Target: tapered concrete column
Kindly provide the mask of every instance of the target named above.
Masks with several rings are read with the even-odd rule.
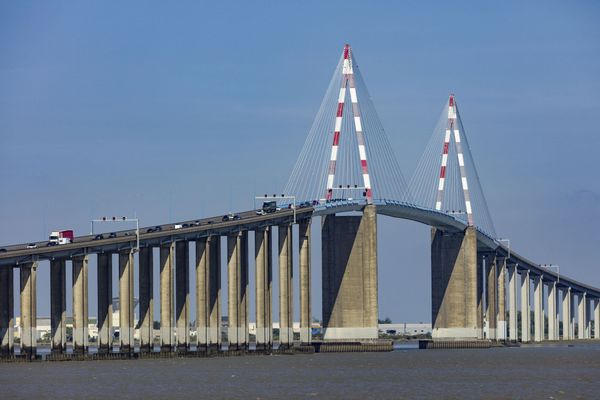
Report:
[[[88,349],[88,256],[78,256],[72,258],[72,283],[73,305],[73,351],[80,354],[87,353]]]
[[[99,253],[97,256],[97,276],[98,288],[97,292],[98,298],[98,352],[104,354],[112,351],[112,315],[113,311],[112,302],[112,255],[109,253]]]
[[[510,324],[509,329],[511,342],[518,342],[518,316],[517,318],[518,310],[517,300],[518,296],[518,274],[517,265],[509,266],[509,320]]]
[[[499,341],[503,341],[507,339],[506,306],[506,276],[507,272],[506,267],[506,259],[497,259],[498,277],[498,302],[497,325],[497,338]]]
[[[20,314],[21,346],[21,354],[28,358],[34,358],[37,353],[37,328],[36,324],[37,316],[37,293],[36,288],[37,262],[20,265],[20,294],[21,310]]]
[[[119,351],[122,353],[132,353],[134,350],[134,303],[133,299],[134,289],[134,256],[131,250],[119,251],[119,330],[120,346]]]
[[[432,262],[432,304],[433,338],[448,338],[477,339],[483,337],[479,306],[477,247],[477,234],[475,228],[469,227],[463,232],[445,232],[432,228],[431,258]]]
[[[160,295],[161,323],[160,329],[161,335],[161,351],[166,352],[172,351],[174,342],[173,333],[173,266],[175,255],[175,243],[161,244],[160,251]]]
[[[0,267],[0,357],[11,357],[14,353],[14,326],[13,273],[13,266],[7,267]]]
[[[531,341],[531,315],[530,292],[530,274],[528,270],[521,274],[521,342],[527,342]]]
[[[562,290],[563,296],[562,307],[563,305],[563,331],[562,340],[573,340],[573,324],[572,300],[573,295],[570,287]]]
[[[300,294],[300,340],[302,344],[311,344],[311,265],[310,267],[311,255],[310,245],[311,237],[311,220],[300,221],[299,228],[299,246]]]
[[[239,315],[240,329],[239,336],[240,348],[244,349],[248,349],[249,339],[249,323],[248,319],[249,307],[249,276],[248,253],[248,231],[243,231],[241,235],[239,244],[240,246],[240,302]]]
[[[51,340],[52,338],[51,349],[52,353],[65,353],[67,348],[66,333],[66,269],[65,260],[51,260],[50,265],[50,275],[51,285],[50,289],[51,313]]]
[[[270,323],[271,321],[271,299],[270,295],[272,263],[272,250],[270,228],[266,227],[255,231],[255,262],[256,272],[255,272],[256,286],[256,350],[272,349],[272,335]]]
[[[586,314],[586,309],[587,295],[584,291],[584,293],[578,293],[578,330],[577,339],[586,339],[586,329],[587,323],[586,319],[587,315]]]
[[[496,328],[497,316],[498,279],[495,253],[489,253],[485,255],[485,266],[487,283],[486,286],[487,297],[486,306],[487,338],[491,340],[497,340],[497,326]]]
[[[280,348],[288,348],[292,346],[294,341],[293,334],[293,238],[292,225],[281,225],[278,227],[279,241],[279,286],[280,328],[279,332],[280,344]]]
[[[322,218],[322,285],[323,301],[322,305],[324,340],[344,340],[373,339],[378,337],[377,268],[377,214],[375,205],[368,205],[363,210],[362,216],[346,216],[328,215]]]
[[[556,282],[549,282],[547,286],[548,290],[548,296],[547,300],[548,310],[548,340],[554,341],[559,339],[558,313],[557,302],[557,293]]]
[[[600,339],[600,299],[596,298],[594,301],[594,339]]]
[[[178,241],[176,244],[176,287],[175,304],[176,310],[175,314],[176,322],[177,350],[181,352],[186,352],[189,348],[189,272],[189,246],[187,241]]]
[[[544,322],[543,299],[543,280],[542,276],[535,276],[534,279],[534,341],[539,342],[543,341],[545,337],[544,332]]]
[[[240,336],[241,329],[240,324],[240,290],[241,258],[241,232],[227,237],[228,271],[228,334],[229,350],[235,350],[239,349],[241,339]]]
[[[592,335],[592,326],[593,308],[591,300],[589,296],[586,296],[585,308],[586,318],[586,323],[585,338],[590,340],[593,336]]]
[[[139,253],[138,257],[139,265],[139,315],[140,337],[140,352],[148,352],[153,351],[154,345],[154,339],[153,328],[154,316],[153,312],[154,308],[153,283],[153,247],[141,247]]]
[[[206,238],[199,238],[196,242],[196,288],[197,310],[198,349],[205,352],[207,349],[216,350],[220,347],[221,340],[220,317],[220,291],[221,287],[220,272],[220,236],[213,236]]]

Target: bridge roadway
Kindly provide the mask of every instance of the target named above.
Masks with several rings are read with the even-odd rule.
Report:
[[[270,214],[257,215],[255,210],[240,212],[240,220],[222,221],[222,215],[207,218],[160,225],[161,231],[148,233],[147,230],[157,226],[140,227],[140,247],[155,246],[166,240],[187,240],[214,235],[222,235],[241,230],[252,230],[259,227],[279,225],[292,222],[294,217],[294,209],[283,209]],[[37,248],[31,249],[26,248],[29,243],[3,246],[7,251],[0,254],[0,267],[6,265],[16,265],[36,259],[40,260],[94,253],[115,251],[135,246],[135,230],[116,231],[117,237],[94,240],[94,235],[77,236],[71,244],[47,247],[47,241],[36,242]],[[540,265],[528,259],[491,237],[486,233],[478,230],[478,252],[495,252],[506,259],[507,264],[512,264],[520,271],[528,271],[533,276],[543,276],[545,281],[554,282],[560,287],[572,289],[596,297],[600,297],[600,289],[577,281]],[[394,200],[374,200],[378,214],[414,221],[447,231],[464,231],[468,226],[459,219],[445,213]],[[297,220],[309,218],[313,215],[317,216],[337,213],[361,211],[367,203],[363,200],[340,200],[311,207],[299,208],[295,212]],[[176,224],[190,224],[187,228],[174,229]]]

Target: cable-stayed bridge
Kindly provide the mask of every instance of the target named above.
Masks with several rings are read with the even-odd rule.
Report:
[[[350,341],[377,338],[378,303],[377,266],[377,214],[416,221],[431,226],[432,312],[433,340],[446,340],[518,342],[599,338],[600,289],[567,277],[523,257],[497,238],[455,96],[450,94],[428,144],[410,181],[405,179],[372,102],[352,49],[346,44],[297,161],[283,192],[296,200],[281,199],[276,209],[252,210],[225,217],[219,216],[103,235],[78,236],[70,243],[49,246],[49,242],[4,246],[0,254],[0,350],[3,357],[14,357],[15,291],[20,295],[20,355],[31,358],[36,355],[37,286],[47,282],[36,282],[37,269],[50,267],[51,345],[54,356],[67,355],[66,314],[66,267],[73,269],[73,354],[88,353],[88,263],[93,256],[97,260],[98,354],[113,355],[112,296],[112,263],[119,264],[119,354],[150,353],[154,352],[154,302],[160,307],[160,352],[189,352],[206,353],[222,350],[223,333],[221,324],[222,262],[227,266],[227,352],[250,349],[249,320],[249,257],[254,257],[255,270],[256,334],[252,349],[271,351],[273,347],[273,266],[279,269],[279,349],[311,344],[311,233],[313,217],[321,217],[322,244],[323,330],[325,340]],[[294,224],[298,224],[299,260],[300,338],[293,337]],[[190,316],[189,279],[195,279],[196,316]],[[190,337],[189,321],[196,320],[197,338]],[[139,292],[139,315],[135,315],[133,292]],[[154,300],[153,289],[155,280],[159,280],[160,297]],[[157,255],[161,272],[155,277],[152,266]],[[13,287],[15,270],[20,276],[18,288]],[[254,237],[254,252],[249,249],[249,235]],[[221,246],[225,246],[226,260],[221,260]]]

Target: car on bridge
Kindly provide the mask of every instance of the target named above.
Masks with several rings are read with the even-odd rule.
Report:
[[[32,249],[37,248],[37,244],[35,243],[31,243],[27,245],[26,248],[28,249]]]
[[[104,239],[104,235],[102,234],[99,234],[95,235],[95,236],[93,240],[100,240]]]
[[[222,220],[223,222],[230,221],[240,220],[242,218],[238,215],[230,212],[222,217]]]

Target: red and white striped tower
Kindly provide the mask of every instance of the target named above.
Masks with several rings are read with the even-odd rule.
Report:
[[[355,130],[357,137],[358,147],[365,192],[368,204],[372,202],[372,191],[368,169],[366,152],[361,120],[360,108],[359,108],[352,63],[352,53],[350,45],[346,44],[343,51],[342,75],[334,130],[332,147],[328,173],[326,198],[330,201],[333,197],[333,188],[342,124],[343,112],[346,96],[346,90],[349,89],[353,112]]]
[[[469,226],[474,226],[473,217],[465,165],[460,134],[458,126],[456,122],[457,117],[456,104],[453,93],[449,96],[448,111],[448,118],[443,147],[437,198],[435,207],[437,211],[441,211],[445,186],[446,172],[449,150],[450,141],[453,135],[456,148],[459,167],[467,217],[467,222]]]

